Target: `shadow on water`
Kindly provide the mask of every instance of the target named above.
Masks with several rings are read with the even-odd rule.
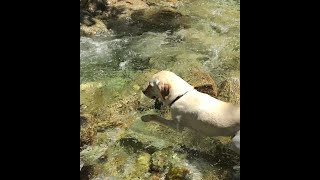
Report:
[[[215,146],[216,147],[209,152],[203,152],[200,150],[193,149],[188,147],[184,145],[179,145],[178,148],[169,147],[169,149],[173,148],[174,152],[184,154],[186,155],[186,159],[190,161],[199,161],[207,163],[215,167],[220,171],[216,173],[228,179],[233,179],[237,177],[234,173],[233,167],[237,165],[240,157],[236,153],[231,150],[227,148],[227,146],[222,144],[218,142],[214,142]],[[123,138],[119,140],[120,145],[124,147],[128,150],[134,153],[141,152],[146,152],[151,155],[156,152],[160,150],[156,148],[156,147],[144,144],[137,139],[133,138]],[[193,164],[196,166],[200,166],[196,169],[201,169],[201,165]],[[153,171],[151,167],[150,172]],[[152,165],[149,166],[152,167]]]
[[[133,152],[144,151],[150,154],[151,154],[157,151],[157,148],[153,146],[147,146],[143,144],[143,143],[138,140],[134,138],[125,137],[127,138],[123,138],[119,140],[121,146],[123,146],[132,150]]]
[[[104,20],[108,28],[114,31],[117,36],[134,36],[143,34],[145,32],[164,32],[168,31],[172,32],[182,28],[188,28],[189,17],[185,16],[178,12],[172,9],[161,8],[159,9],[154,8],[152,9],[147,9],[137,10],[133,11],[131,15],[127,17],[121,15],[125,9],[123,8],[118,8],[112,7],[111,12],[112,16]]]
[[[134,36],[143,34],[145,32],[158,32],[175,31],[181,28],[189,28],[189,17],[182,14],[178,12],[171,8],[160,7],[162,8],[151,7],[144,9],[133,10],[129,7],[121,6],[110,6],[101,0],[80,0],[80,22],[88,26],[91,26],[95,24],[95,22],[92,18],[94,17],[102,20],[106,24],[107,28],[113,31],[118,37],[127,36]]]
[[[175,148],[175,152],[181,153],[187,155],[187,159],[192,160],[197,159],[201,159],[206,162],[215,166],[223,168],[231,168],[236,165],[239,160],[240,157],[234,152],[225,145],[222,144],[216,141],[213,142],[213,143],[215,147],[209,152],[203,152],[200,150],[190,148],[184,145],[179,145],[179,148]],[[134,152],[144,151],[150,154],[152,154],[158,150],[157,148],[151,145],[147,145],[141,142],[137,139],[130,137],[124,137],[119,140],[121,146],[123,146],[130,149]]]
[[[217,146],[214,152],[210,153],[202,152],[201,151],[186,147],[187,146],[180,146],[182,147],[176,151],[179,152],[187,154],[187,159],[191,160],[197,158],[202,159],[202,160],[219,167],[224,168],[231,168],[237,164],[237,163],[235,160],[237,155],[235,153],[228,149],[222,146]]]

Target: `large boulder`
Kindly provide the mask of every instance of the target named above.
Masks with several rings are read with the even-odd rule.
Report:
[[[101,20],[91,17],[87,17],[82,19],[84,20],[81,22],[80,23],[80,35],[83,36],[91,36],[96,35],[102,33],[107,33],[108,31],[107,27]]]
[[[194,77],[192,78],[191,78],[189,83],[193,85],[198,91],[208,94],[214,97],[215,97],[218,95],[218,91],[217,86],[214,80],[210,75],[209,73],[202,71],[198,69],[192,69],[191,74]]]

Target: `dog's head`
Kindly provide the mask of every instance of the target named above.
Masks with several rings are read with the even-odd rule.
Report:
[[[167,82],[161,81],[160,80],[159,78],[152,78],[145,86],[143,90],[142,91],[146,97],[153,99],[159,99],[160,101],[164,101],[169,98],[168,97],[170,92],[171,85]]]
[[[153,99],[158,99],[168,105],[178,96],[193,88],[192,86],[175,74],[169,71],[161,71],[152,76],[152,77],[142,90],[142,91],[146,97]]]

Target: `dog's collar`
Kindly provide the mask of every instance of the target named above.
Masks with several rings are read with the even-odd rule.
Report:
[[[190,91],[187,91],[181,95],[177,96],[169,105],[170,108],[173,104],[175,102],[187,93]]]

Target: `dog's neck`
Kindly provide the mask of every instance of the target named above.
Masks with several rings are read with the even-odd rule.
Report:
[[[169,79],[166,80],[166,82],[170,85],[169,94],[165,99],[162,99],[163,103],[164,103],[169,106],[173,105],[174,103],[175,102],[183,96],[189,91],[194,89],[194,87],[187,82],[182,79],[178,76],[174,76]]]
[[[186,92],[176,97],[169,105],[170,108],[178,99],[179,99],[187,93],[190,91],[186,91]]]
[[[171,91],[170,94],[166,100],[164,100],[164,103],[170,107],[178,100],[185,95],[185,94],[194,89],[194,87],[190,85],[189,86],[189,87],[184,89],[184,90],[183,92],[181,88],[181,90],[179,89],[180,90]]]

